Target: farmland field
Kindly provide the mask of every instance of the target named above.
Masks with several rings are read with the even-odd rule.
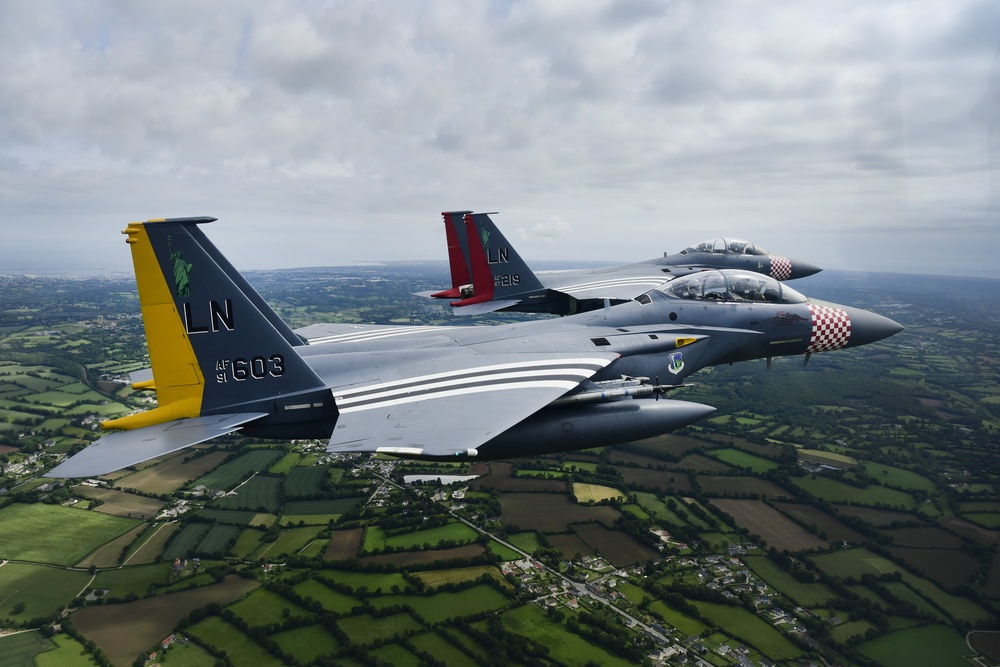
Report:
[[[485,548],[478,544],[472,544],[448,549],[435,549],[394,553],[366,556],[360,559],[363,564],[371,563],[390,564],[400,567],[417,563],[431,563],[439,560],[468,559],[482,556],[485,552]]]
[[[477,667],[479,663],[460,649],[436,632],[429,632],[416,635],[409,640],[418,649],[433,656],[449,667]]]
[[[269,467],[285,453],[279,450],[260,449],[250,451],[232,461],[225,463],[209,473],[201,477],[194,482],[193,486],[202,485],[211,489],[227,490],[235,487],[249,474]]]
[[[282,667],[282,661],[273,656],[246,635],[233,626],[217,616],[211,616],[188,628],[186,632],[201,644],[226,653],[228,659],[237,665],[253,665],[257,667]]]
[[[561,625],[551,622],[537,606],[529,604],[502,613],[503,624],[507,630],[530,639],[538,644],[548,647],[553,658],[570,667],[580,667],[589,662],[594,662],[603,666],[620,667],[631,667],[629,661],[612,654],[569,631]]]
[[[300,467],[290,470],[285,481],[286,496],[291,499],[302,498],[307,498],[315,494],[319,494],[323,492],[322,484],[326,476],[327,468],[323,467]]]
[[[104,503],[95,509],[95,511],[119,516],[145,519],[156,515],[165,504],[163,501],[105,488],[99,488],[83,485],[78,485],[72,489],[75,494],[83,497],[100,500]]]
[[[217,451],[200,456],[185,463],[184,459],[190,454],[181,453],[155,465],[144,468],[116,481],[116,485],[148,493],[157,494],[170,493],[174,491],[186,482],[197,478],[219,465],[230,453],[223,451]]]
[[[361,545],[364,529],[362,528],[351,529],[334,531],[333,537],[329,546],[324,556],[324,560],[342,560],[355,557]]]
[[[770,460],[741,450],[729,448],[708,451],[708,455],[732,466],[748,469],[756,473],[765,473],[779,466],[780,465]]]
[[[369,645],[388,640],[397,635],[404,636],[411,635],[423,629],[419,622],[407,613],[401,613],[384,617],[376,618],[368,614],[343,618],[338,620],[338,625],[353,641],[363,645]]]
[[[282,479],[278,477],[258,474],[253,477],[225,496],[214,501],[211,505],[213,509],[246,510],[275,513],[279,508],[279,497]]]
[[[128,532],[106,543],[100,547],[76,564],[76,567],[87,568],[93,565],[99,568],[114,567],[118,565],[118,560],[123,550],[131,544],[146,528],[146,524],[140,524]]]
[[[51,650],[56,647],[52,640],[43,637],[40,632],[27,632],[5,637],[0,637],[0,665],[15,667],[30,667],[35,664],[34,657],[42,652]]]
[[[504,524],[517,526],[524,530],[534,529],[540,532],[562,532],[569,523],[597,520],[611,526],[621,513],[609,506],[583,506],[575,504],[565,494],[509,493],[500,493],[500,500]]]
[[[180,619],[185,617],[193,610],[214,602],[227,603],[240,597],[258,586],[257,582],[234,576],[228,576],[222,583],[166,595],[162,595],[124,604],[110,604],[86,607],[75,612],[70,616],[74,627],[104,650],[115,664],[131,664],[137,654],[154,646],[164,637],[168,635]]]
[[[743,560],[752,571],[771,586],[798,604],[807,607],[816,607],[824,605],[830,600],[837,597],[833,590],[821,583],[803,583],[765,556],[744,556]]]
[[[587,544],[617,567],[622,567],[660,555],[647,545],[640,542],[625,532],[617,530],[610,530],[599,524],[575,524],[574,529],[577,535]]]
[[[302,549],[315,538],[320,529],[314,526],[310,527],[302,527],[285,529],[280,532],[277,539],[263,550],[257,557],[276,558],[283,554],[291,555],[296,553]]]
[[[701,475],[698,480],[704,492],[713,495],[740,497],[744,494],[754,494],[766,498],[788,498],[790,493],[778,485],[768,480],[754,477],[734,476],[713,476]]]
[[[967,667],[968,663],[963,658],[969,651],[964,638],[952,628],[940,625],[933,625],[924,627],[902,630],[859,645],[858,649],[867,656],[883,664],[943,667]]]
[[[829,514],[812,505],[787,502],[777,502],[772,506],[777,510],[800,521],[808,526],[814,525],[826,533],[826,539],[833,541],[845,541],[859,544],[869,540],[866,536]]]
[[[389,547],[407,550],[424,548],[425,543],[434,546],[444,541],[453,541],[459,544],[474,542],[478,534],[472,529],[462,523],[454,522],[442,526],[394,535],[386,536],[378,526],[369,526],[365,534],[365,551],[370,552],[375,552]]]
[[[341,615],[349,614],[352,609],[362,604],[360,600],[350,595],[334,590],[320,581],[313,579],[308,579],[297,584],[293,588],[297,594],[305,598],[311,598],[322,605],[324,609]]]
[[[915,502],[912,496],[907,493],[886,487],[872,485],[862,489],[836,480],[828,477],[816,476],[790,478],[791,482],[809,493],[832,503],[848,503],[873,506],[885,506],[906,509],[912,508]]]
[[[197,553],[202,540],[208,532],[210,524],[192,523],[184,526],[179,533],[173,536],[172,540],[163,552],[163,558],[167,560],[171,560],[175,558],[184,558],[189,557]]]
[[[126,560],[126,564],[136,565],[147,563],[153,563],[162,552],[167,543],[180,526],[176,523],[166,523],[155,527],[152,533],[141,538],[142,542]]]
[[[336,653],[340,648],[340,644],[337,639],[320,625],[314,625],[291,629],[271,636],[285,654],[294,656],[302,664],[307,664],[322,656]]]
[[[73,565],[105,543],[129,531],[140,522],[136,519],[130,519],[82,510],[43,504],[12,504],[0,509],[0,534],[4,537],[0,551],[0,558],[50,563],[60,565]]]
[[[91,577],[87,573],[35,565],[16,563],[6,563],[0,570],[0,618],[9,619],[16,622],[50,615],[69,603],[87,584]],[[19,603],[25,604],[24,610],[17,614],[11,613]]]
[[[597,503],[603,500],[608,500],[625,496],[617,489],[611,487],[592,484],[578,483],[572,483],[572,492],[579,503]]]
[[[753,646],[773,659],[780,660],[794,659],[802,655],[802,650],[759,617],[740,607],[697,601],[692,601],[698,608],[703,618],[710,619],[721,627],[725,628],[727,633],[739,638],[748,644]]]
[[[751,534],[757,534],[769,544],[779,550],[798,551],[826,548],[827,543],[798,525],[776,510],[760,501],[727,499],[714,499],[712,503],[734,518],[739,525],[748,529]]]
[[[456,593],[444,591],[431,595],[385,594],[368,600],[377,610],[399,604],[408,606],[428,623],[435,624],[450,618],[462,618],[488,611],[494,611],[508,604],[508,598],[491,586],[479,585]]]
[[[428,589],[433,589],[451,583],[462,583],[481,578],[484,574],[491,577],[506,587],[510,586],[498,568],[492,564],[443,570],[431,570],[415,573],[415,577],[423,582]]]
[[[250,628],[261,627],[273,624],[280,625],[286,616],[283,610],[288,609],[288,618],[304,618],[309,617],[310,613],[293,602],[267,589],[259,589],[235,604],[229,607],[232,612],[246,622]]]

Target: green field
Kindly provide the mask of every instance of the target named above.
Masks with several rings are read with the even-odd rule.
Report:
[[[940,625],[932,625],[902,630],[859,645],[857,650],[884,665],[906,665],[914,667],[968,667],[968,663],[961,657],[970,653],[964,637],[953,628]]]
[[[293,469],[289,472],[285,481],[285,488],[286,496],[291,499],[302,498],[307,498],[323,492],[323,483],[328,469],[324,467],[299,467]]]
[[[409,584],[400,573],[377,573],[357,572],[342,570],[324,570],[319,577],[320,580],[327,580],[348,586],[356,592],[363,588],[366,591],[373,592],[379,589],[385,592],[390,591],[394,585],[400,590],[405,589]]]
[[[78,562],[105,543],[127,532],[140,523],[139,519],[131,519],[53,505],[36,504],[26,505],[16,503],[0,509],[0,558],[38,562],[69,566]]]
[[[293,586],[294,591],[303,598],[309,598],[321,604],[326,610],[341,615],[347,615],[356,607],[362,604],[358,599],[350,595],[334,590],[318,580],[308,579]]]
[[[872,462],[864,462],[863,467],[869,476],[879,480],[884,485],[909,490],[920,490],[932,492],[936,489],[934,482],[914,472],[900,468]]]
[[[790,641],[776,629],[757,616],[741,607],[697,601],[692,601],[704,617],[710,619],[729,634],[756,648],[773,660],[779,661],[797,658],[803,654],[802,650]]]
[[[185,632],[201,644],[213,648],[217,651],[224,651],[229,660],[235,665],[253,665],[257,667],[282,667],[282,661],[272,655],[259,645],[233,626],[217,616],[211,616],[193,625]]]
[[[428,632],[410,637],[410,642],[419,650],[429,654],[449,667],[476,667],[481,664],[436,632]]]
[[[56,649],[39,654],[35,659],[34,667],[96,667],[97,663],[86,653],[82,644],[77,640],[64,634],[58,634],[49,639],[56,645]],[[5,664],[0,658],[0,664]]]
[[[301,454],[297,452],[288,452],[279,461],[271,466],[267,471],[268,473],[276,475],[286,475],[291,471],[301,458]]]
[[[167,583],[169,570],[169,563],[158,563],[160,564],[146,565],[98,572],[90,588],[101,588],[109,590],[108,596],[123,598],[130,594],[134,594],[140,597],[147,595],[150,586]]]
[[[527,638],[538,644],[548,647],[552,658],[571,667],[580,667],[589,663],[596,663],[605,666],[630,667],[629,661],[617,656],[573,633],[560,624],[553,623],[538,607],[532,604],[527,604],[503,613],[502,618],[503,624],[509,631]]]
[[[804,477],[795,477],[791,478],[792,483],[811,494],[829,502],[907,509],[913,508],[915,504],[914,498],[910,494],[883,486],[871,485],[863,489],[821,475],[811,475]]]
[[[375,597],[369,602],[378,610],[398,604],[407,606],[427,622],[433,624],[452,618],[456,619],[463,618],[486,611],[494,611],[505,606],[509,602],[506,597],[491,586],[481,585],[455,593],[447,592],[439,592],[431,596],[421,595],[392,594]]]
[[[240,486],[231,494],[213,501],[212,508],[218,509],[241,510],[248,510],[273,513],[278,511],[280,507],[280,500],[281,478],[267,475],[256,475]]]
[[[816,607],[825,605],[829,600],[837,597],[833,590],[821,583],[802,583],[766,556],[744,556],[743,560],[753,572],[771,586],[800,605],[807,607]]]
[[[780,464],[765,458],[758,456],[733,448],[710,450],[707,455],[722,461],[733,466],[748,469],[756,473],[765,473],[773,469],[777,468]]]
[[[210,489],[227,490],[234,488],[248,475],[268,468],[285,453],[280,450],[261,449],[251,451],[230,462],[224,464],[193,482],[192,487],[202,485]]]
[[[54,642],[45,638],[38,632],[26,632],[0,638],[0,665],[7,667],[35,667],[35,656],[55,648]]]
[[[210,521],[228,525],[245,526],[249,525],[257,513],[251,510],[232,510],[208,508],[204,508],[196,512],[193,516]]]
[[[397,636],[405,636],[413,634],[423,629],[419,622],[407,613],[401,613],[384,617],[376,618],[368,614],[343,618],[338,620],[338,626],[356,643],[367,646],[379,642],[385,641]]]
[[[229,608],[235,615],[243,619],[249,627],[260,627],[273,624],[280,625],[287,618],[305,619],[311,617],[310,613],[293,602],[267,589],[258,589]]]
[[[322,656],[335,654],[340,648],[340,644],[337,639],[320,625],[313,625],[292,629],[272,635],[271,638],[280,646],[283,653],[294,656],[301,664],[307,664]]]
[[[0,568],[0,617],[19,622],[41,617],[46,617],[58,611],[69,603],[88,583],[90,576],[85,572],[72,571],[38,565],[15,563],[8,563]],[[20,613],[14,614],[13,610],[22,603],[25,607]]]
[[[364,550],[370,552],[379,551],[389,547],[407,550],[419,549],[429,545],[433,547],[444,541],[453,541],[458,545],[474,542],[478,535],[472,528],[457,522],[453,522],[439,527],[386,536],[378,526],[369,526],[365,533]]]
[[[283,529],[275,541],[265,546],[257,556],[270,559],[275,559],[283,554],[290,555],[297,553],[313,540],[321,529],[313,526]]]

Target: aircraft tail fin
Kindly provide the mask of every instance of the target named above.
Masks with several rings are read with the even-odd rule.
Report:
[[[544,295],[548,291],[497,227],[487,213],[465,214],[465,224],[474,292],[473,296],[450,304],[456,307],[462,307],[489,302],[502,302],[497,308],[517,303],[531,294]]]
[[[105,438],[90,447],[49,473],[57,477],[101,474],[96,469],[114,470],[248,425],[265,429],[280,429],[282,424],[315,422],[331,428],[337,414],[331,391],[294,349],[302,343],[196,227],[216,219],[201,217],[153,220],[143,223],[130,223],[123,232],[131,249],[153,376],[142,387],[155,390],[158,404],[154,409],[101,423],[103,428],[135,432]],[[128,449],[142,450],[142,457],[134,461],[138,451],[121,456]]]
[[[451,289],[431,294],[432,298],[444,298],[457,299],[461,298],[461,289],[472,283],[469,265],[469,254],[467,236],[465,230],[464,216],[473,212],[469,211],[442,212],[445,225],[449,263],[452,285]]]

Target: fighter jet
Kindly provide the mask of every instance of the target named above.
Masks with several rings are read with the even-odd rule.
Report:
[[[766,274],[782,281],[816,274],[821,269],[809,263],[773,255],[745,240],[734,238],[718,238],[700,243],[674,254],[637,263],[597,269],[533,272],[487,214],[468,211],[442,212],[445,224],[452,289],[424,294],[435,298],[449,298],[455,314],[470,315],[496,311],[534,312],[567,315],[633,299],[640,294],[682,275],[714,268],[735,268]]]
[[[104,422],[101,427],[114,431],[47,473],[51,477],[87,477],[102,474],[236,431],[268,439],[326,439],[328,451],[383,453],[407,458],[482,461],[602,446],[655,436],[688,425],[716,410],[710,406],[663,397],[693,373],[711,364],[854,347],[893,335],[903,328],[892,320],[861,309],[814,302],[768,276],[744,271],[712,271],[688,275],[642,294],[632,301],[572,316],[491,327],[446,327],[319,324],[291,331],[219,252],[198,226],[215,221],[212,217],[163,219],[129,224],[123,232],[131,249],[153,375],[132,386],[156,392],[157,408]]]

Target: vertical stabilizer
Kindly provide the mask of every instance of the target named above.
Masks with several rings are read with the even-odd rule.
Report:
[[[324,384],[296,352],[292,343],[298,339],[195,226],[213,221],[212,217],[155,220],[131,224],[123,231],[132,252],[158,406],[154,410],[103,423],[104,428],[134,429],[175,419],[234,413],[266,413],[286,422],[289,405],[308,409],[296,416],[296,421],[314,418],[306,413],[335,410]]]
[[[450,304],[459,307],[491,301],[519,300],[531,295],[545,295],[547,291],[528,266],[486,213],[464,215],[474,292],[474,296]]]
[[[454,299],[461,298],[461,289],[472,282],[469,264],[469,256],[467,236],[465,230],[464,216],[472,211],[456,211],[452,212],[443,212],[442,216],[445,224],[449,263],[452,285],[452,289],[430,294],[434,298],[449,298]]]

